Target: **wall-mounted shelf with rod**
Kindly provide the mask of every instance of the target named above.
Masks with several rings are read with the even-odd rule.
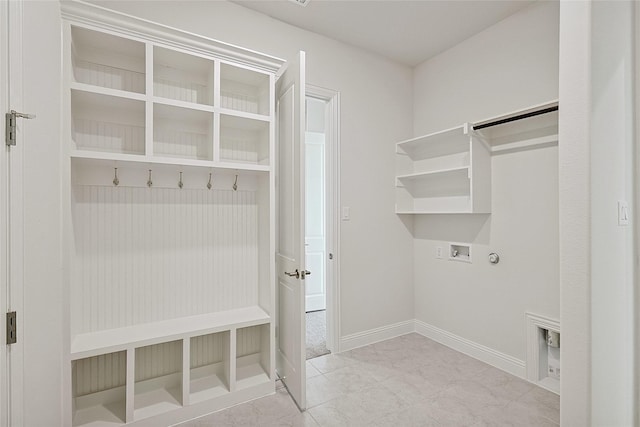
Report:
[[[554,145],[558,144],[558,117],[559,105],[557,101],[552,101],[477,122],[473,124],[474,133],[485,141],[491,148],[492,153],[504,153]]]
[[[555,145],[558,141],[558,101],[553,101],[477,122],[471,123],[403,141],[396,144],[397,175],[396,180],[396,214],[491,213],[491,156],[524,150]]]

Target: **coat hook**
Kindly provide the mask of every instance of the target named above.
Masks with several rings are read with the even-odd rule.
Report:
[[[234,191],[237,191],[238,185],[237,187],[238,176],[236,173],[235,177],[235,181],[232,188],[233,188]]]
[[[149,173],[148,178],[147,185],[149,188],[153,185],[152,178],[152,171],[153,170],[149,169]]]
[[[113,182],[112,180],[114,186],[118,186],[119,184],[119,180],[117,174],[117,172],[118,168],[114,168],[114,177]]]
[[[183,188],[182,173],[182,171],[180,171],[179,174],[179,179],[178,186],[181,190]]]
[[[207,187],[210,191],[212,187],[212,173],[210,173],[209,176],[209,180],[207,184]]]

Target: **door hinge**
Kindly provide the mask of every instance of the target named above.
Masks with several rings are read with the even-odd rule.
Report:
[[[6,345],[15,344],[17,341],[17,313],[15,311],[6,313]]]
[[[5,114],[6,120],[6,146],[16,146],[17,118],[34,119],[36,116],[33,114],[29,114],[17,112],[14,110],[9,111],[11,112]]]

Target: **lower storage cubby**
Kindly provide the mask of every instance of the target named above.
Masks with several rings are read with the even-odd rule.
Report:
[[[72,366],[73,412],[73,426],[110,426],[123,424],[126,419],[126,351],[121,351],[73,361]]]
[[[266,383],[270,381],[270,367],[271,363],[270,356],[270,324],[260,325],[237,329],[236,348],[236,389],[239,390],[252,387],[261,384]]]
[[[196,403],[217,397],[226,394],[230,391],[230,331],[217,333],[194,337],[190,339],[190,404]]]
[[[139,420],[173,410],[182,407],[182,366],[183,348],[182,339],[170,342],[137,348],[135,352],[135,375],[134,420]]]

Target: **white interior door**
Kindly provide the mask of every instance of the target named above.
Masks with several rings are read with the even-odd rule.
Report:
[[[8,268],[7,222],[8,190],[8,150],[4,147],[0,152],[0,242],[3,242],[0,246],[0,304],[2,314],[8,310],[8,294],[7,290]],[[0,2],[0,81],[1,87],[0,91],[1,97],[2,113],[9,111],[8,74],[9,53],[7,48],[9,36],[8,31],[8,2]],[[7,378],[7,370],[8,366],[6,357],[7,347],[3,342],[0,346],[0,427],[8,426],[7,420],[9,388]],[[5,318],[0,315],[0,331],[6,331]],[[5,121],[3,116],[0,127],[0,135],[5,135]]]
[[[6,129],[5,113],[11,110],[23,111],[23,61],[22,40],[23,22],[22,1],[13,1],[0,3],[0,85],[0,102],[2,106],[2,127],[3,147],[0,158],[0,305],[2,309],[0,324],[3,342],[0,346],[0,426],[23,425],[23,362],[24,336],[22,327],[23,321],[23,216],[23,154],[26,141],[24,132],[25,124],[21,118],[17,120],[16,136],[17,146],[7,147],[4,142]],[[6,317],[4,312],[17,311],[17,343],[6,346]]]
[[[277,343],[276,366],[279,375],[300,409],[304,410],[306,406],[305,336],[306,332],[305,311],[305,280],[306,273],[304,241],[305,235],[305,161],[305,52],[300,52],[297,59],[288,63],[285,71],[280,76],[276,85],[276,100],[278,127],[278,162],[277,167],[278,221],[276,260],[277,268]]]

